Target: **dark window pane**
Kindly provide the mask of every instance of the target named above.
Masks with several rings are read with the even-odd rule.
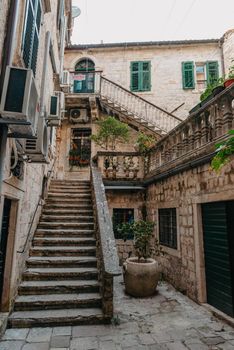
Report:
[[[176,208],[170,208],[168,209],[159,209],[159,243],[166,246],[176,249],[177,249],[177,229],[176,212]]]
[[[132,209],[127,208],[127,209],[114,208],[113,211],[113,219],[112,217],[113,223],[113,228],[116,240],[117,239],[123,239],[122,235],[117,231],[118,226],[124,223],[130,223],[134,221],[134,209],[130,208]],[[133,239],[133,237],[134,236],[130,235],[124,238],[130,239]]]

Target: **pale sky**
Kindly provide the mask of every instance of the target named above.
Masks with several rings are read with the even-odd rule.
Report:
[[[73,0],[73,5],[78,6],[81,10],[81,15],[75,20],[75,24],[72,39],[72,44],[110,42],[151,41],[189,39],[219,38],[228,30],[234,28],[234,0]]]

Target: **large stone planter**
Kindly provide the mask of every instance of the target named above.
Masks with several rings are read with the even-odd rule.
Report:
[[[160,274],[159,266],[157,261],[153,259],[147,259],[146,262],[138,262],[138,258],[134,257],[132,258],[128,258],[123,265],[124,271],[124,275],[125,289],[126,293],[132,296],[137,297],[146,297],[150,296],[154,294],[157,286]]]

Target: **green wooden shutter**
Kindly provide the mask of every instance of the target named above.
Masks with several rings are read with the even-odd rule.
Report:
[[[149,91],[151,88],[151,69],[150,62],[146,61],[141,61],[137,62],[131,62],[131,91]]]
[[[219,79],[219,73],[218,62],[216,61],[208,61],[206,64],[207,79],[207,83],[209,84],[213,84],[214,83]]]
[[[141,62],[141,69],[142,67],[141,76],[141,91],[149,91],[151,88],[151,71],[150,62]]]
[[[25,31],[23,43],[23,58],[25,65],[26,68],[29,68],[31,59],[31,55],[33,39],[34,31],[34,15],[32,5],[30,1],[29,0],[26,7],[25,22]]]
[[[131,91],[139,91],[140,85],[140,78],[139,80],[140,72],[140,62],[131,62]]]
[[[28,0],[26,8],[25,23],[24,35],[23,44],[23,58],[26,68],[31,68],[35,76],[38,51],[39,41],[39,36],[41,21],[41,17],[42,13],[40,0]]]
[[[194,63],[191,61],[187,61],[189,62],[182,62],[182,75],[183,85],[183,89],[194,89],[195,87],[194,70]]]

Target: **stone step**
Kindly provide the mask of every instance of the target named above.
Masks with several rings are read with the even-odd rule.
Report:
[[[71,294],[53,294],[31,295],[23,295],[17,297],[14,305],[16,311],[33,310],[40,310],[56,309],[88,308],[101,308],[101,297],[99,293],[83,293],[77,294],[76,292]]]
[[[84,228],[80,229],[49,229],[43,228],[39,229],[38,227],[34,236],[35,238],[38,237],[61,237],[65,238],[78,237],[80,238],[93,237],[94,233],[94,230],[92,229],[88,229]]]
[[[69,238],[65,237],[34,237],[33,241],[33,245],[36,246],[68,246],[73,246],[73,245],[78,247],[83,245],[90,246],[95,246],[96,242],[97,241],[93,238],[88,238],[90,237],[84,238],[80,238],[74,237]]]
[[[57,209],[61,209],[70,210],[68,209],[76,210],[74,209],[81,210],[79,209],[88,210],[93,210],[92,204],[90,200],[90,203],[86,203],[82,202],[78,203],[69,203],[57,202],[53,202],[45,204],[44,209],[46,210]]]
[[[43,214],[41,217],[41,221],[45,221],[49,222],[52,221],[56,222],[59,221],[76,222],[82,222],[84,221],[89,222],[93,222],[94,218],[94,216],[93,215],[87,216],[89,215],[81,215],[83,216],[77,215],[69,215],[71,216],[65,215],[55,215],[52,213],[48,215]]]
[[[92,205],[92,203],[91,199],[87,198],[79,198],[81,197],[73,198],[70,197],[66,198],[54,198],[48,197],[46,200],[46,206],[49,205],[53,205],[58,204],[63,205],[61,206],[65,208],[69,206],[67,205],[71,205],[74,209],[75,205],[79,205],[82,204],[81,208],[85,208]]]
[[[39,229],[45,228],[48,229],[61,229],[59,230],[68,229],[94,229],[94,223],[92,222],[80,222],[76,223],[64,222],[46,222],[40,221],[39,225],[38,226]]]
[[[96,257],[90,257],[86,256],[82,257],[76,257],[71,256],[67,257],[29,257],[26,262],[27,267],[57,267],[78,267],[76,266],[83,267],[96,267],[97,265],[97,261]]]
[[[90,188],[91,184],[90,181],[82,180],[84,181],[77,181],[73,180],[69,181],[67,180],[63,180],[65,181],[51,181],[50,186],[50,187],[55,186],[89,186]]]
[[[91,189],[87,187],[88,188],[50,188],[49,193],[48,191],[49,196],[51,194],[64,194],[69,193],[74,194],[82,194],[86,193],[87,194],[91,194]]]
[[[83,246],[78,247],[74,246],[55,246],[57,247],[51,246],[35,246],[30,249],[30,256],[43,256],[47,257],[58,256],[96,256],[96,246],[87,246],[89,247]]]
[[[79,209],[81,208],[73,209],[70,208],[66,209],[67,208],[62,209],[56,208],[58,209],[43,209],[42,212],[43,215],[58,215],[62,217],[62,216],[66,216],[70,218],[70,216],[76,215],[81,216],[92,216],[93,214],[93,210],[92,208],[88,209]]]
[[[51,326],[72,325],[80,325],[99,324],[104,322],[103,314],[101,309],[97,308],[86,308],[84,309],[61,309],[55,310],[21,311],[13,312],[8,320],[8,326],[12,328],[15,327],[20,328],[35,327],[37,326],[42,327]]]
[[[18,291],[19,295],[26,295],[43,294],[47,293],[50,294],[77,293],[90,293],[95,292],[95,293],[99,292],[100,286],[98,280],[54,280],[50,281],[46,280],[38,281],[25,281],[21,282],[20,286]]]
[[[48,199],[56,199],[60,198],[64,200],[65,199],[71,199],[69,198],[76,199],[91,199],[91,194],[89,193],[78,193],[80,194],[73,193],[69,193],[65,192],[67,193],[49,193],[48,195]]]
[[[62,279],[62,280],[69,279],[76,279],[78,280],[83,279],[81,280],[88,279],[96,279],[98,275],[98,271],[97,268],[93,267],[89,267],[63,268],[50,268],[43,267],[41,268],[28,268],[23,274],[23,280],[41,280],[39,279],[47,280],[47,279],[51,280],[55,280]]]

